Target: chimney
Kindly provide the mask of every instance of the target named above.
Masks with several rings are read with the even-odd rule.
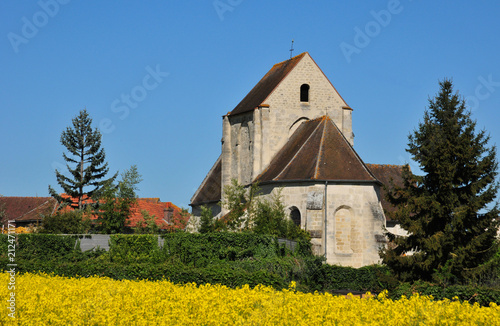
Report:
[[[170,208],[164,208],[164,220],[168,223],[166,224],[171,224],[172,222],[173,215],[173,211],[174,211],[172,207],[168,207]]]

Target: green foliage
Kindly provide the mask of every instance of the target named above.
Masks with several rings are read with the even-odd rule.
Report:
[[[110,236],[110,245],[109,256],[112,261],[127,263],[133,262],[148,261],[159,251],[158,240],[158,236],[149,234],[139,235],[133,235],[117,234]]]
[[[266,248],[270,252],[277,253],[279,245],[276,238],[266,235],[257,235],[250,233],[215,232],[200,234],[176,233],[166,234],[162,236],[164,241],[163,250],[166,257],[174,257],[184,264],[196,266],[205,266],[215,261],[226,260],[232,261],[249,257],[253,257],[260,253],[265,252]]]
[[[239,184],[236,179],[231,179],[231,185],[226,185],[223,190],[224,198],[220,205],[228,209],[229,213],[224,218],[225,225],[220,226],[225,227],[229,230],[234,231],[241,229],[248,229],[248,216],[252,208],[253,200],[258,191],[258,186],[253,183],[247,191],[243,185]]]
[[[26,260],[34,259],[41,260],[50,260],[62,257],[74,251],[77,239],[77,237],[68,235],[40,234],[18,234],[17,236],[16,256]]]
[[[224,187],[225,201],[221,204],[230,211],[224,218],[224,221],[217,220],[213,221],[210,209],[202,207],[200,232],[205,232],[216,231],[222,229],[217,223],[226,222],[229,230],[237,230],[241,229],[259,234],[266,234],[293,240],[301,240],[310,241],[310,235],[295,224],[287,215],[285,211],[285,207],[282,201],[281,189],[272,195],[269,201],[256,197],[260,190],[257,184],[253,184],[250,188],[246,189],[234,179],[230,185]]]
[[[111,181],[104,185],[98,204],[96,204],[96,213],[98,214],[99,228],[102,233],[112,234],[125,232],[127,226],[126,222],[130,215],[132,206],[136,203],[136,192],[138,189],[137,184],[143,181],[139,173],[136,165],[132,165],[130,169],[125,171],[121,174],[122,180],[115,186]],[[157,231],[151,223],[151,218],[147,212],[145,221],[146,225],[144,230],[153,231]],[[140,234],[144,229],[139,227]],[[144,212],[142,212],[144,218]]]
[[[198,231],[198,232],[203,233],[214,232],[215,230],[215,223],[214,218],[212,212],[212,210],[205,205],[204,204],[201,208],[200,225]]]
[[[110,241],[110,251],[96,250],[81,252],[77,241],[84,236],[70,236],[39,234],[17,234],[16,255],[17,271],[21,273],[39,271],[70,277],[99,275],[117,279],[145,279],[154,280],[169,279],[175,283],[219,283],[232,287],[248,284],[253,287],[259,284],[269,285],[279,289],[286,288],[291,281],[297,282],[297,289],[306,292],[318,291],[335,293],[353,291],[376,293],[388,288],[390,297],[396,299],[403,295],[408,296],[416,292],[433,296],[437,299],[458,297],[462,300],[488,305],[490,301],[500,304],[500,286],[488,287],[472,284],[465,286],[445,286],[422,282],[400,284],[392,275],[388,267],[377,265],[354,268],[324,264],[324,258],[311,255],[301,255],[297,250],[293,252],[285,248],[273,236],[242,233],[217,232],[201,234],[173,233],[162,236],[163,247],[158,245],[158,235],[112,235]],[[0,234],[0,270],[7,270],[7,234]],[[489,266],[490,270],[499,275],[498,260]]]
[[[92,119],[89,116],[86,110],[82,110],[77,117],[72,120],[72,127],[68,127],[62,132],[60,140],[62,145],[66,148],[70,155],[63,153],[63,157],[67,164],[66,165],[71,177],[66,176],[56,169],[55,171],[58,184],[62,187],[65,193],[71,197],[65,200],[70,203],[71,198],[78,198],[78,208],[83,210],[83,200],[85,196],[92,197],[98,194],[104,185],[111,182],[116,178],[116,173],[111,179],[103,179],[109,171],[108,165],[105,161],[105,153],[101,146],[101,134],[98,129],[91,130]],[[49,193],[60,202],[64,201],[53,188],[49,185]]]
[[[349,291],[364,291],[379,292],[390,287],[390,285],[394,285],[388,276],[389,272],[388,268],[384,266],[376,265],[367,266],[359,268],[346,267],[335,265],[321,264],[314,269],[314,273],[309,282],[311,290],[326,291],[348,290]],[[314,261],[310,263],[318,264],[319,263]]]
[[[150,215],[148,211],[142,209],[141,214],[143,219],[142,221],[138,221],[135,227],[133,227],[134,233],[143,234],[157,234],[161,232],[160,228],[156,223],[157,218],[154,214]]]
[[[4,225],[7,221],[7,217],[6,213],[5,204],[4,202],[0,202],[0,225]],[[0,195],[1,198],[3,196],[1,195]]]
[[[136,165],[132,165],[128,170],[122,172],[121,176],[122,180],[118,184],[118,188],[117,197],[122,198],[132,199],[137,197],[136,193],[139,189],[137,185],[143,180],[141,174],[139,173]]]
[[[257,200],[257,203],[251,217],[252,222],[251,225],[251,230],[258,234],[268,234],[283,238],[294,240],[303,240],[310,241],[310,237],[308,233],[295,224],[292,220],[288,218],[285,211],[285,207],[282,201],[281,188],[277,193],[273,194],[270,200]]]
[[[413,294],[418,293],[421,295],[432,295],[434,299],[439,300],[447,299],[452,300],[466,301],[472,304],[477,303],[483,306],[489,306],[491,301],[499,305],[500,301],[500,289],[494,289],[486,287],[480,287],[468,285],[456,285],[444,287],[428,282],[418,281],[414,283],[403,283],[393,290],[389,292],[389,297],[395,300],[399,299],[403,295],[410,298]]]
[[[136,198],[120,198],[116,196],[118,188],[108,183],[104,189],[98,205],[97,204],[96,212],[98,215],[98,227],[101,233],[110,234],[122,233],[125,231],[127,218],[129,217],[131,211],[131,207],[135,202]]]
[[[90,230],[92,225],[88,212],[75,210],[77,211],[68,211],[62,212],[60,211],[53,215],[48,215],[43,217],[41,227],[39,233],[68,234],[79,234],[88,233]]]
[[[465,103],[453,90],[451,80],[440,82],[441,91],[435,98],[429,100],[429,106],[419,127],[409,137],[408,151],[424,172],[423,176],[414,175],[406,165],[403,171],[403,187],[395,186],[389,193],[388,200],[399,208],[391,218],[400,222],[402,227],[410,233],[406,238],[387,234],[394,245],[381,253],[383,263],[388,265],[401,280],[433,280],[443,283],[463,282],[472,271],[490,259],[496,250],[494,243],[498,225],[499,210],[496,205],[488,210],[487,206],[494,201],[499,186],[495,180],[497,173],[496,147],[488,147],[489,137],[484,130],[476,132],[476,124],[466,110]]]

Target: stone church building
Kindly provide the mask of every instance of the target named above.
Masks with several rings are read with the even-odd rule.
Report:
[[[385,244],[384,227],[396,231],[398,224],[385,218],[384,209],[393,210],[385,200],[382,186],[392,178],[397,184],[401,179],[401,166],[389,165],[365,164],[353,148],[352,110],[308,53],[303,53],[286,61],[275,64],[238,105],[223,117],[222,153],[213,166],[191,199],[193,216],[200,216],[200,206],[207,205],[219,217],[227,213],[218,204],[221,200],[223,188],[235,178],[240,184],[247,185],[258,182],[262,196],[268,197],[282,188],[282,198],[291,219],[311,234],[315,253],[326,256],[327,263],[359,267],[379,262],[378,249]]]

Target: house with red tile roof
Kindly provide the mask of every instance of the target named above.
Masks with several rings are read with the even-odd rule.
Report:
[[[53,197],[0,197],[0,212],[4,212],[4,221],[10,220],[15,222],[16,227],[33,225],[35,226],[41,224],[43,216],[53,215],[59,210],[59,204]],[[138,198],[131,208],[131,213],[126,223],[131,228],[143,225],[144,221],[142,212],[146,212],[151,216],[156,216],[155,222],[159,228],[167,232],[184,229],[189,219],[189,215],[183,212],[182,209],[170,202],[161,202],[159,198]],[[78,208],[78,202],[76,197],[69,206],[62,208],[62,210],[73,210]],[[93,202],[90,198],[84,198],[84,203],[89,204]],[[90,219],[97,219],[97,215],[93,215]],[[68,195],[62,194],[63,199]]]
[[[2,224],[3,226],[8,221],[15,221],[16,227],[34,225],[40,223],[42,216],[55,214],[58,204],[54,198],[50,197],[18,197],[0,196],[0,215],[3,215]]]
[[[191,200],[193,216],[199,217],[202,204],[210,207],[215,215],[220,218],[229,212],[217,204],[224,199],[223,189],[234,179],[246,186],[257,183],[261,190],[260,197],[266,199],[280,191],[289,216],[298,225],[311,233],[313,245],[317,254],[325,255],[328,263],[357,267],[379,262],[378,248],[385,245],[384,227],[391,227],[391,221],[386,218],[384,209],[391,210],[390,204],[384,198],[384,184],[389,185],[392,178],[397,183],[401,182],[401,166],[366,164],[354,149],[354,135],[352,129],[352,109],[342,97],[309,54],[307,52],[274,65],[233,110],[223,116],[222,137],[222,153],[196,191]]]

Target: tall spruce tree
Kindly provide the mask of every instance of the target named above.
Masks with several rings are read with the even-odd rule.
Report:
[[[433,99],[429,99],[429,106],[424,115],[424,119],[409,137],[408,151],[424,172],[422,176],[413,174],[407,164],[403,170],[403,186],[395,186],[389,191],[388,200],[399,208],[391,217],[400,222],[402,227],[409,233],[407,237],[398,237],[388,233],[391,245],[380,253],[383,260],[402,280],[413,280],[418,279],[454,282],[461,282],[479,265],[489,259],[496,250],[495,237],[497,233],[499,212],[495,199],[498,190],[496,150],[495,146],[488,147],[489,136],[484,130],[476,131],[476,122],[471,119],[471,113],[466,109],[464,100],[457,93],[453,93],[452,81],[445,80],[440,83],[440,91]]]
[[[93,198],[100,193],[104,185],[112,183],[117,174],[108,179],[103,179],[109,171],[108,165],[105,161],[105,153],[103,148],[101,148],[101,134],[98,129],[92,129],[92,120],[86,110],[82,110],[77,117],[72,120],[72,127],[68,127],[62,132],[60,140],[62,145],[67,149],[70,155],[63,154],[63,158],[67,163],[66,165],[71,177],[67,177],[56,169],[55,171],[58,184],[62,187],[64,191],[70,198],[63,199],[49,184],[49,193],[60,202],[64,201],[69,202],[73,198],[78,198],[78,207],[81,211],[83,207],[83,198],[86,196]]]

